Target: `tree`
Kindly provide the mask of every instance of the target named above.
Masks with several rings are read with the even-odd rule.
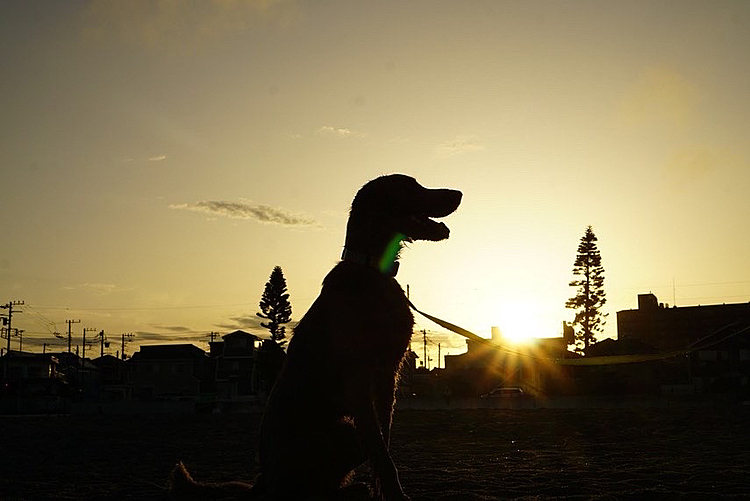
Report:
[[[280,266],[275,266],[266,285],[259,304],[261,311],[255,314],[259,317],[269,320],[267,323],[260,324],[271,332],[271,340],[283,346],[285,335],[285,328],[282,324],[288,323],[291,319],[292,310],[287,291],[286,281]]]
[[[606,302],[604,287],[604,270],[601,264],[601,256],[596,244],[597,238],[593,231],[591,226],[588,226],[579,244],[573,268],[573,275],[581,278],[570,281],[569,286],[577,288],[575,296],[567,300],[565,307],[577,310],[572,325],[578,327],[573,340],[567,344],[576,344],[576,351],[584,351],[592,344],[596,342],[596,334],[603,332],[603,327],[607,314],[602,313],[602,308]]]

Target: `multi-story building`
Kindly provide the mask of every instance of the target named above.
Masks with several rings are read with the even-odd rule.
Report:
[[[663,383],[671,384],[667,377],[677,375],[695,392],[737,392],[745,395],[750,394],[750,303],[670,307],[660,304],[654,294],[640,294],[638,298],[638,309],[617,312],[618,338],[620,342],[636,342],[654,347],[656,351],[666,354],[688,352],[682,355],[665,358],[661,365],[669,368],[656,378]]]

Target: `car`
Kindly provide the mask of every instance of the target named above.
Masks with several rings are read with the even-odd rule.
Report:
[[[482,398],[517,398],[522,397],[526,394],[521,387],[497,387],[489,392],[480,396]]]

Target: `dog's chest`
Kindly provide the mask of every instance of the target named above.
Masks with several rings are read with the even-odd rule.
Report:
[[[376,274],[365,274],[357,275],[332,273],[327,279],[321,295],[322,302],[328,310],[328,332],[334,336],[330,341],[334,343],[341,343],[339,348],[353,355],[360,355],[366,358],[375,358],[381,361],[399,362],[408,348],[412,333],[414,319],[403,291],[395,280]]]

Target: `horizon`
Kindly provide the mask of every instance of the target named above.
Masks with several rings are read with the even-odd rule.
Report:
[[[121,333],[136,333],[130,344],[201,343],[211,331],[265,333],[254,313],[274,265],[283,268],[293,308],[292,323],[299,320],[318,295],[321,281],[341,256],[349,204],[360,186],[383,173],[404,172],[425,186],[455,188],[465,193],[461,208],[444,220],[452,232],[447,242],[414,242],[403,254],[397,279],[418,308],[489,338],[494,325],[510,338],[557,337],[574,312],[565,308],[577,245],[587,225],[595,229],[604,267],[607,322],[599,339],[616,338],[616,312],[637,307],[637,294],[653,292],[661,302],[679,306],[750,302],[750,275],[745,260],[750,243],[744,216],[750,211],[750,94],[750,4],[741,1],[647,2],[453,2],[333,2],[312,5],[282,0],[199,4],[100,1],[4,3],[0,20],[0,56],[9,70],[0,83],[4,112],[0,123],[3,241],[0,251],[0,304],[24,300],[12,327],[25,330],[23,344],[39,352],[55,331],[67,337],[66,319],[81,319],[72,332],[80,344],[82,328],[104,330],[117,347]],[[465,342],[417,315],[412,348],[421,355],[421,329],[428,330],[430,356],[464,352]]]

